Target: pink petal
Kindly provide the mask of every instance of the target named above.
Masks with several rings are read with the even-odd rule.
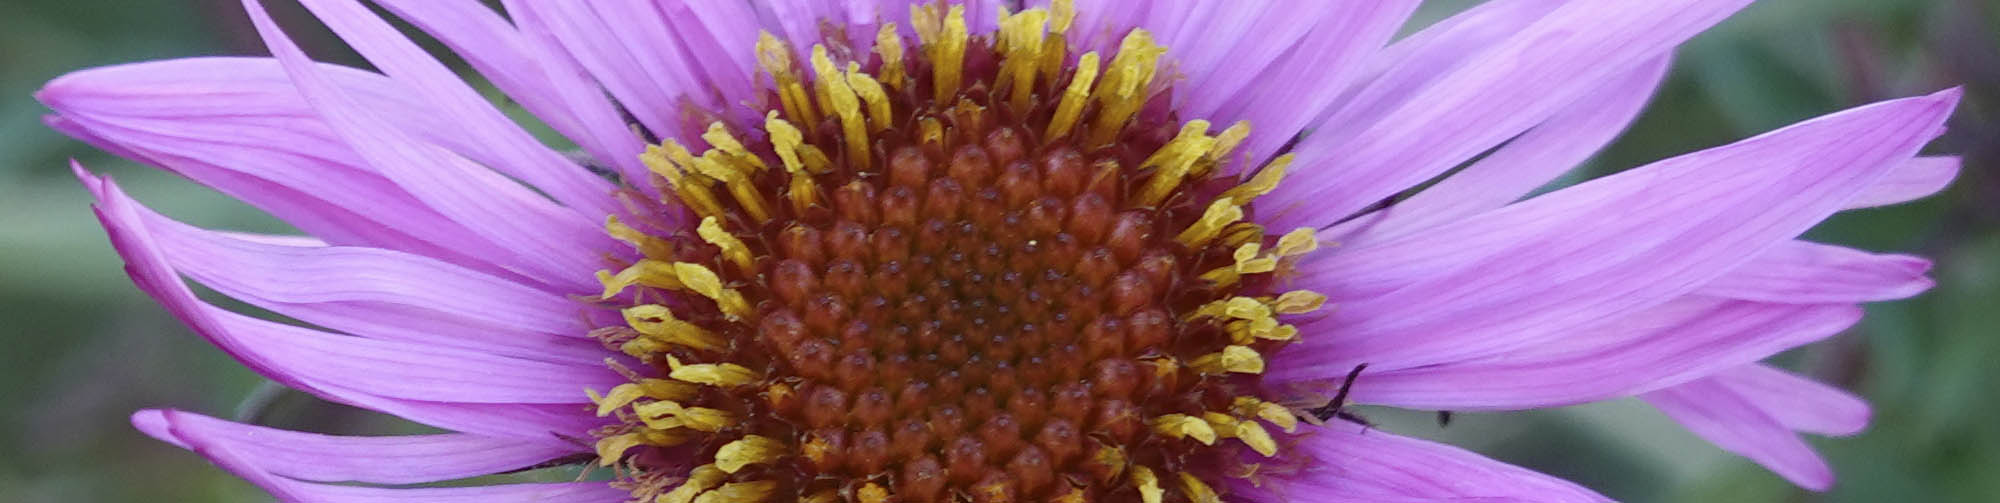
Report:
[[[329,82],[265,14],[257,0],[244,1],[256,27],[308,103],[370,165],[434,209],[493,241],[500,250],[517,255],[525,274],[559,282],[576,291],[587,291],[595,285],[590,279],[602,251],[620,248],[598,227],[601,222],[566,211],[507,178],[440,149],[415,141],[353,103],[348,94]]]
[[[1955,89],[1934,95],[1866,106],[1796,125],[1742,142],[1681,157],[1607,177],[1413,235],[1330,254],[1327,261],[1390,264],[1404,260],[1461,264],[1387,293],[1339,304],[1324,322],[1324,335],[1306,338],[1304,345],[1333,356],[1314,362],[1338,368],[1365,362],[1390,367],[1460,360],[1544,343],[1576,327],[1642,309],[1687,293],[1819,222],[1937,135],[1960,93]],[[1326,285],[1338,300],[1355,298],[1338,292],[1340,277],[1309,266],[1301,283]]]
[[[509,13],[517,16],[517,23],[534,22],[551,33],[567,52],[629,112],[651,131],[664,137],[679,138],[687,136],[680,118],[680,98],[687,97],[712,108],[721,101],[715,96],[703,93],[695,96],[704,86],[683,63],[678,45],[667,31],[664,18],[651,6],[636,2],[626,2],[619,8],[592,2],[510,2],[505,3]],[[605,17],[620,9],[620,17]]]
[[[1242,155],[1255,166],[1289,143],[1345,90],[1356,77],[1363,61],[1381,48],[1417,7],[1417,1],[1352,0],[1316,7],[1324,17],[1280,58],[1264,68],[1238,90],[1225,94],[1205,87],[1189,91],[1230,98],[1215,111],[1215,117],[1239,118],[1251,121],[1253,133],[1243,146]],[[1285,15],[1299,16],[1293,9],[1284,9]]]
[[[1574,168],[1616,138],[1637,117],[1663,79],[1671,59],[1663,57],[1644,64],[1623,77],[1610,82],[1467,167],[1419,193],[1388,208],[1348,221],[1327,232],[1351,245],[1400,235],[1510,204]]]
[[[1661,55],[1747,4],[1749,0],[1710,0],[1609,5],[1591,1],[1566,4],[1475,60],[1453,70],[1375,123],[1331,126],[1366,128],[1351,137],[1328,140],[1308,136],[1299,146],[1296,174],[1259,202],[1274,215],[1266,224],[1275,228],[1324,225],[1435,176],[1528,129],[1609,80]]]
[[[450,70],[355,0],[315,0],[302,2],[319,19],[380,70],[407,87],[444,117],[452,126],[444,131],[465,136],[467,141],[482,147],[460,153],[519,179],[552,196],[578,212],[593,216],[613,214],[618,205],[611,197],[611,185],[543,144],[502,113]]]
[[[1275,497],[1254,498],[1260,501],[1332,501],[1355,502],[1392,501],[1483,501],[1600,502],[1611,500],[1569,482],[1496,461],[1459,448],[1396,435],[1340,420],[1309,431],[1294,447],[1312,460],[1301,473],[1273,481]],[[1239,490],[1248,489],[1246,484],[1237,484]]]
[[[1830,467],[1796,434],[1768,414],[1756,403],[1712,381],[1693,382],[1643,395],[1643,399],[1697,435],[1724,449],[1755,461],[1800,486],[1814,490],[1824,490],[1830,487],[1834,478]]]
[[[1861,310],[1851,305],[1778,305],[1711,299],[1687,298],[1609,323],[1573,331],[1558,344],[1471,361],[1364,373],[1351,388],[1352,401],[1419,409],[1454,410],[1515,410],[1563,406],[1634,395],[1671,386],[1759,360],[1785,350],[1822,339],[1848,328],[1861,318]],[[1328,388],[1339,385],[1344,369],[1303,366],[1274,369],[1269,378],[1281,381],[1307,377]]]
[[[1931,196],[1947,187],[1960,171],[1961,159],[1955,155],[1934,157],[1920,157],[1910,161],[1864,191],[1849,203],[1849,208],[1863,208],[1899,204]]]
[[[1702,295],[1768,302],[1799,303],[1859,303],[1902,299],[1916,295],[1930,288],[1935,283],[1925,275],[1931,268],[1930,260],[1908,255],[1876,254],[1835,246],[1795,240],[1771,249],[1696,290]]]
[[[464,434],[446,434],[376,437],[346,437],[289,431],[237,423],[177,410],[150,409],[137,412],[130,418],[134,426],[148,435],[187,449],[192,445],[226,445],[243,454],[250,463],[275,475],[315,481],[402,484],[440,481],[497,473],[529,467],[555,458],[587,451],[579,446],[557,442],[534,443]]]
[[[1765,365],[1760,364],[1741,366],[1712,376],[1708,379],[1756,404],[1769,415],[1792,430],[1811,433],[1839,436],[1854,435],[1866,428],[1872,413],[1867,402],[1847,391]]]
[[[514,357],[599,367],[606,353],[600,344],[586,338],[580,314],[590,308],[570,298],[424,257],[373,248],[269,243],[250,237],[200,229],[164,217],[134,201],[125,201],[174,269],[229,296],[316,325],[367,337],[471,349]]]

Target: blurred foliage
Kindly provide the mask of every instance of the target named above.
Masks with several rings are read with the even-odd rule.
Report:
[[[1367,410],[1389,429],[1445,440],[1586,484],[1619,499],[1637,502],[1778,501],[1987,501],[2000,492],[2000,426],[1992,390],[2000,388],[2000,337],[2000,180],[1990,168],[2000,152],[2000,6],[1989,0],[1765,0],[1682,48],[1670,79],[1637,125],[1575,178],[1583,179],[1729,141],[1864,102],[1964,85],[1969,93],[1936,153],[1964,153],[1966,171],[1949,192],[1926,201],[1841,215],[1812,232],[1813,238],[1876,250],[1915,250],[1936,260],[1937,289],[1917,299],[1871,306],[1869,319],[1849,334],[1779,359],[1808,374],[1854,389],[1876,405],[1875,425],[1854,439],[1815,439],[1842,479],[1828,494],[1803,493],[1747,461],[1722,453],[1632,400],[1513,414],[1460,414],[1448,429],[1434,425],[1428,414]],[[0,502],[262,501],[261,492],[177,449],[141,436],[124,423],[132,409],[164,406],[312,431],[381,433],[409,426],[271,388],[193,336],[130,285],[63,162],[70,157],[115,177],[138,197],[168,214],[205,226],[279,232],[284,226],[236,202],[163,173],[105,155],[44,129],[31,92],[48,79],[82,67],[167,57],[262,53],[234,1],[11,0],[0,4],[0,321],[0,453]],[[295,8],[280,8],[279,17],[322,58],[355,63],[353,57]],[[1469,2],[1435,1],[1419,15],[1420,22],[1437,19]],[[558,472],[532,476],[554,480],[572,475]]]

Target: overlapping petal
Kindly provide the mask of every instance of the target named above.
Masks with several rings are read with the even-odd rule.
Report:
[[[184,448],[206,445],[227,445],[260,469],[276,475],[310,481],[403,484],[450,480],[520,469],[579,452],[579,448],[558,442],[536,443],[466,434],[441,434],[383,437],[348,437],[297,432],[243,424],[176,410],[143,410],[132,415],[132,424],[143,433]]]
[[[1284,477],[1270,489],[1261,491],[1244,484],[1238,485],[1257,501],[1295,501],[1308,498],[1314,501],[1359,502],[1401,501],[1602,502],[1610,499],[1559,479],[1495,461],[1461,449],[1402,436],[1339,420],[1315,429],[1296,446],[1313,462],[1301,473]]]

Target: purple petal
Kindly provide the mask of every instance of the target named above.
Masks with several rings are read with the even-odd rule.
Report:
[[[1576,327],[1643,309],[1687,293],[1802,232],[1834,211],[1937,135],[1960,93],[1955,89],[1927,97],[1897,100],[1845,111],[1727,146],[1692,154],[1610,176],[1413,235],[1330,254],[1326,262],[1397,264],[1401,259],[1459,264],[1431,272],[1425,279],[1384,294],[1357,298],[1340,292],[1342,277],[1324,275],[1324,267],[1305,266],[1302,283],[1345,301],[1327,317],[1323,336],[1306,338],[1305,345],[1339,347],[1314,363],[1343,369],[1364,361],[1388,367],[1461,360],[1544,343]]]
[[[505,1],[508,12],[516,16],[519,23],[536,23],[561,43],[563,49],[613,95],[624,109],[650,130],[664,137],[683,138],[685,129],[680,120],[680,98],[687,97],[711,108],[723,102],[710,95],[688,96],[704,87],[684,64],[678,45],[667,31],[664,17],[650,6],[637,2],[623,2],[621,8],[592,2],[523,2]]]
[[[1769,415],[1792,430],[1811,433],[1839,436],[1854,435],[1866,428],[1872,413],[1867,402],[1849,392],[1781,370],[1760,364],[1741,366],[1706,378],[1756,404]]]
[[[464,135],[471,142],[484,148],[460,152],[471,158],[520,179],[583,214],[593,216],[613,214],[618,205],[611,197],[612,185],[544,145],[507,117],[456,75],[361,4],[352,0],[316,0],[302,2],[324,23],[376,67],[423,98],[453,126],[445,130]]]
[[[1920,157],[1910,161],[1864,191],[1849,203],[1849,208],[1863,208],[1899,204],[1931,196],[1946,188],[1959,172],[1961,161],[1956,155],[1935,157]]]
[[[1577,1],[1563,6],[1467,64],[1456,68],[1373,124],[1332,124],[1328,126],[1365,128],[1355,135],[1330,140],[1308,137],[1299,145],[1296,174],[1258,203],[1276,212],[1268,225],[1283,228],[1329,224],[1390,195],[1434,177],[1542,121],[1566,105],[1645,62],[1653,60],[1747,4],[1749,0],[1710,0],[1610,5]]]
[[[375,338],[463,348],[528,359],[600,367],[606,353],[600,344],[586,338],[580,314],[588,308],[574,300],[432,259],[383,249],[258,242],[248,237],[200,229],[164,217],[134,201],[122,201],[134,209],[145,234],[152,236],[172,268],[222,293],[300,320],[340,331]]]
[[[1757,403],[1711,380],[1702,380],[1646,394],[1641,398],[1684,426],[1690,431],[1727,451],[1738,454],[1757,462],[1802,487],[1814,490],[1824,490],[1830,487],[1834,478],[1831,468],[1796,434],[1770,415]]]
[[[50,122],[59,129],[111,151],[161,167],[245,201],[331,243],[398,249],[494,271],[505,270],[489,261],[472,258],[493,248],[490,242],[439,214],[372,170],[311,115],[274,60],[259,58],[196,58],[114,66],[77,72],[54,80],[37,97],[62,115]],[[416,129],[443,129],[419,103],[379,76],[340,67],[323,66],[344,85],[364,97],[370,107]]]
[[[645,145],[635,136],[598,86],[593,83],[574,60],[563,54],[547,33],[525,19],[516,19],[524,28],[518,31],[496,12],[475,0],[376,0],[378,4],[437,38],[517,102],[589,153],[595,161],[613,168],[643,191],[653,191],[650,184],[636,183],[650,175],[638,158]]]
[[[1351,245],[1395,236],[1504,206],[1517,200],[1577,166],[1613,140],[1638,116],[1666,73],[1670,59],[1661,58],[1645,64],[1588,95],[1469,166],[1408,199],[1373,214],[1361,216],[1328,232]]]
[[[1314,429],[1291,448],[1299,449],[1312,460],[1301,473],[1277,479],[1267,484],[1280,494],[1253,498],[1259,501],[1331,501],[1354,502],[1396,501],[1475,501],[1602,502],[1611,500],[1572,483],[1500,462],[1458,448],[1397,435],[1339,420]],[[1259,492],[1239,482],[1237,488],[1253,495]]]
[[[136,412],[131,419],[134,426],[148,435],[184,448],[194,445],[226,445],[243,454],[252,465],[276,475],[312,481],[400,484],[440,481],[504,472],[529,467],[551,459],[586,451],[575,445],[556,442],[535,443],[465,434],[445,434],[378,437],[347,437],[298,432],[248,425],[181,411],[153,409]]]
[[[571,213],[505,177],[451,153],[413,140],[353,103],[348,94],[330,82],[265,13],[258,0],[245,0],[244,4],[260,33],[308,103],[370,165],[434,209],[493,241],[502,250],[514,253],[527,275],[544,278],[583,292],[596,282],[589,280],[602,250],[619,249],[594,219]]]
[[[469,377],[435,375],[439,370],[419,368],[425,366],[486,366],[491,378],[533,381],[537,378],[497,375],[522,371],[572,383],[570,390],[606,383],[593,378],[576,378],[576,368],[482,355],[470,352],[334,335],[253,318],[223,310],[200,300],[173,272],[152,236],[140,224],[140,211],[110,180],[91,175],[72,163],[80,179],[100,199],[95,209],[115,249],[127,262],[127,271],[137,286],[160,302],[168,311],[218,347],[258,373],[286,385],[335,401],[382,411],[446,429],[513,438],[549,439],[555,434],[578,435],[601,422],[576,403],[552,405],[441,403],[375,395],[373,391],[391,391],[401,394],[426,393],[407,382],[381,384],[383,372],[405,371],[419,378],[465,381]],[[552,383],[524,382],[532,394],[555,396]],[[468,357],[468,361],[420,361],[396,365],[397,359],[421,359],[427,356]],[[488,398],[504,398],[505,390],[472,390]],[[380,390],[362,390],[348,385],[351,381],[385,388]]]
[[[1931,268],[1931,262],[1921,257],[1890,254],[1876,254],[1835,246],[1794,240],[1770,249],[1697,290],[1702,295],[1768,302],[1793,303],[1859,303],[1902,299],[1917,295],[1933,286],[1934,282],[1925,275]]]
[[[621,502],[631,497],[627,491],[616,489],[603,482],[585,482],[538,484],[520,484],[489,486],[399,489],[320,484],[302,481],[272,473],[259,464],[260,457],[247,452],[243,446],[199,437],[178,437],[189,449],[208,458],[219,467],[239,476],[268,491],[280,501],[290,503],[402,503],[431,502],[494,503],[538,503],[552,501],[583,503],[612,503]]]
[[[1242,69],[1251,79],[1233,90],[1229,85],[1239,83],[1226,80],[1190,90],[1203,96],[1228,96],[1228,100],[1211,113],[1215,117],[1238,118],[1251,121],[1253,133],[1243,148],[1244,155],[1252,165],[1260,163],[1290,142],[1346,89],[1357,75],[1363,61],[1382,47],[1417,7],[1418,1],[1354,0],[1314,7],[1322,14],[1317,25],[1310,29],[1298,43],[1290,45],[1286,54],[1258,72],[1249,68]],[[1295,9],[1285,8],[1280,15],[1299,16]],[[1197,101],[1190,103],[1197,111],[1202,104]]]
[[[1819,340],[1844,330],[1859,320],[1862,312],[1852,305],[1777,305],[1713,299],[1686,298],[1607,324],[1571,331],[1560,343],[1478,360],[1364,373],[1350,389],[1355,402],[1421,409],[1452,410],[1514,410],[1563,406],[1634,395],[1690,381],[1729,368],[1752,363],[1782,351]],[[1268,378],[1279,381],[1314,379],[1322,386],[1335,386],[1345,372],[1335,368],[1274,367]]]

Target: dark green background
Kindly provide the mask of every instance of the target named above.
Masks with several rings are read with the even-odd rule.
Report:
[[[1856,438],[1814,440],[1841,475],[1836,489],[1822,495],[1800,492],[1767,472],[1703,443],[1634,400],[1514,414],[1461,414],[1449,429],[1437,429],[1424,414],[1366,411],[1395,431],[1443,439],[1587,484],[1617,498],[1634,502],[1723,501],[1992,501],[2000,495],[1999,369],[2000,343],[2000,184],[1989,167],[2000,157],[2000,4],[1989,0],[1765,0],[1684,47],[1668,83],[1632,132],[1589,165],[1590,176],[1729,141],[1865,102],[1965,85],[1968,97],[1933,153],[1965,153],[1965,173],[1945,195],[1920,202],[1841,215],[1812,232],[1814,238],[1875,250],[1911,250],[1935,258],[1938,288],[1915,300],[1870,306],[1870,317],[1848,335],[1783,356],[1788,366],[1864,393],[1877,408],[1874,425]],[[263,53],[233,0],[11,0],[0,3],[0,502],[157,501],[262,501],[262,493],[185,452],[140,436],[124,420],[139,407],[170,406],[226,417],[241,415],[272,425],[328,432],[373,433],[409,430],[403,425],[274,389],[189,333],[130,285],[63,161],[73,157],[120,180],[134,195],[172,216],[210,227],[283,232],[271,218],[183,180],[99,153],[42,128],[31,92],[50,77],[87,66],[178,56]],[[280,19],[322,58],[352,62],[352,56],[294,8],[280,8]],[[1426,7],[1420,19],[1435,19],[1467,3],[1449,0]]]

